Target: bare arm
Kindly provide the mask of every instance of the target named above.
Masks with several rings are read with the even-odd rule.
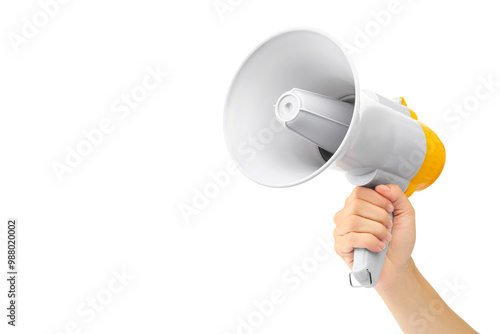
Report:
[[[447,305],[439,295],[421,274],[411,258],[408,268],[400,273],[398,279],[392,286],[384,288],[375,288],[380,296],[384,301],[404,333],[477,333],[459,316]]]

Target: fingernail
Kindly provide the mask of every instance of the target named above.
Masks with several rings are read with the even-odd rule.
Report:
[[[380,185],[380,189],[381,188],[385,191],[389,191],[390,189],[390,187],[386,185]]]
[[[385,243],[381,242],[379,242],[379,245],[378,245],[381,250],[382,248],[382,250],[386,247]]]
[[[385,237],[385,241],[388,242],[392,240],[392,234],[389,232],[388,231]]]
[[[388,224],[387,228],[390,229],[394,228],[393,227],[393,223],[392,219],[391,219]]]
[[[392,213],[394,210],[395,209],[393,205],[390,203],[387,207],[386,209],[388,213]]]

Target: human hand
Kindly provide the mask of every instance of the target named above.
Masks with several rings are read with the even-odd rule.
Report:
[[[354,248],[366,248],[373,252],[379,252],[383,250],[386,242],[390,242],[380,277],[376,286],[377,290],[389,287],[403,274],[413,268],[414,264],[411,255],[414,247],[416,234],[415,229],[415,211],[408,199],[399,186],[393,184],[376,186],[375,190],[357,186],[346,200],[344,208],[337,213],[334,218],[336,226],[334,231],[335,249],[338,255],[342,257],[352,270]],[[389,215],[392,211],[395,220],[392,222]],[[392,234],[388,231],[392,227]]]

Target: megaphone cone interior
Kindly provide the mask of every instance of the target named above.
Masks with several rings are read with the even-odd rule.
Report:
[[[327,166],[318,149],[319,145],[283,128],[283,124],[276,117],[275,108],[281,95],[295,88],[330,98],[337,101],[343,98],[355,96],[358,85],[350,63],[343,50],[324,35],[309,30],[299,30],[277,35],[257,48],[247,59],[241,67],[233,81],[227,99],[224,120],[224,127],[229,150],[233,158],[240,166],[243,173],[251,179],[266,186],[283,187],[299,184],[318,174]],[[348,126],[353,109],[350,105],[351,111],[345,113],[345,121]]]

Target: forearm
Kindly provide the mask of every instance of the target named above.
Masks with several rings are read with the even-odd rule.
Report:
[[[477,333],[449,307],[421,274],[416,267],[411,258],[407,270],[401,271],[396,281],[391,287],[375,288],[397,321],[404,333]]]

